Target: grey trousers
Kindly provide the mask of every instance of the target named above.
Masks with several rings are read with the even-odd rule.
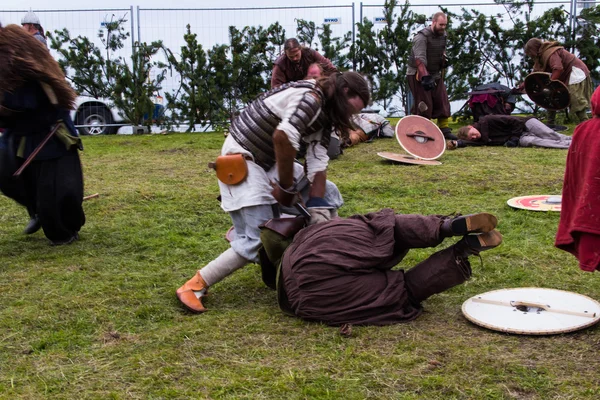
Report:
[[[525,123],[527,131],[523,133],[519,141],[519,145],[522,147],[542,147],[551,148],[568,149],[571,143],[571,136],[564,135],[556,132],[535,118],[532,118]]]

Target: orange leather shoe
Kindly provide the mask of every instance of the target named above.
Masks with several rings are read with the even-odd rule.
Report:
[[[200,298],[198,298],[195,292],[199,292],[208,288],[208,286],[198,271],[197,274],[176,291],[177,297],[182,304],[190,311],[196,313],[201,313],[206,311],[206,309],[203,305]]]

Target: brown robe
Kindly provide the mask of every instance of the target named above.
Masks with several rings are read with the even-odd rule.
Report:
[[[392,269],[407,253],[410,248],[434,247],[441,243],[440,227],[446,217],[414,215],[396,215],[392,209],[385,209],[379,212],[337,219],[307,227],[298,233],[284,254],[280,274],[280,306],[286,311],[306,320],[323,322],[330,325],[355,324],[385,325],[413,320],[421,314],[420,302],[433,294],[441,292],[463,282],[470,277],[471,271],[467,258],[456,257],[452,247],[439,251],[407,272]]]
[[[312,63],[318,63],[323,69],[324,75],[327,76],[337,71],[336,67],[332,64],[330,60],[326,58],[316,51],[312,49],[303,47],[301,50],[302,54],[300,61],[297,63],[291,62],[285,53],[278,57],[274,64],[271,81],[271,88],[274,88],[284,83],[306,79],[308,68]]]

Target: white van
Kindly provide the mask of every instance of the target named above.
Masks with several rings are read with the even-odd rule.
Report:
[[[130,123],[121,114],[118,109],[111,107],[108,100],[85,95],[77,96],[76,103],[76,109],[71,112],[71,116],[81,135],[93,135],[116,134],[118,129]],[[152,96],[152,100],[155,105],[153,120],[158,119],[164,111],[163,99],[160,95]]]

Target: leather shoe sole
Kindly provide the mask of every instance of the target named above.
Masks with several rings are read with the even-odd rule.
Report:
[[[454,234],[459,235],[465,235],[471,233],[484,233],[492,231],[497,225],[497,219],[494,215],[487,213],[479,213],[456,218],[452,222],[451,228]]]
[[[207,311],[200,300],[195,294],[193,290],[186,290],[180,291],[179,288],[176,294],[178,299],[187,310],[194,313],[202,313]]]
[[[488,250],[494,248],[498,246],[502,243],[502,236],[500,232],[495,230],[477,235],[472,235],[464,236],[468,246],[472,249],[478,252]]]

